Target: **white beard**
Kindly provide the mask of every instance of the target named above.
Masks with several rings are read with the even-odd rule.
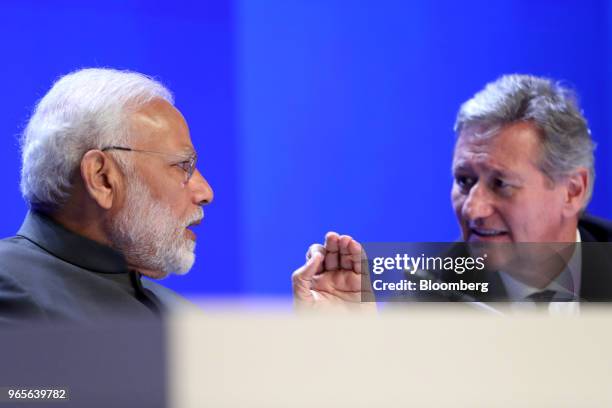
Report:
[[[114,246],[123,253],[129,263],[141,268],[158,272],[162,272],[163,277],[172,272],[183,276],[191,269],[195,260],[195,242],[187,238],[184,231],[187,226],[203,217],[203,211],[201,207],[189,219],[182,221],[176,219],[169,207],[158,202],[153,198],[147,185],[136,174],[132,174],[127,186],[125,206],[110,223],[108,231]]]

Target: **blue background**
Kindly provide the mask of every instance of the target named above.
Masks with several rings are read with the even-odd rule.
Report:
[[[460,235],[450,205],[450,167],[454,138],[452,127],[459,104],[503,73],[529,73],[563,80],[578,91],[598,149],[596,153],[597,177],[591,213],[612,218],[612,198],[609,157],[611,146],[610,131],[612,16],[607,2],[598,1],[479,1],[291,1],[236,0],[230,1],[176,1],[157,4],[149,1],[78,2],[4,1],[0,6],[0,89],[4,90],[0,103],[0,170],[3,182],[1,237],[15,234],[28,208],[19,194],[19,136],[36,101],[43,96],[57,77],[81,67],[102,66],[140,71],[158,78],[175,93],[177,106],[187,118],[200,158],[200,168],[215,190],[215,202],[205,209],[206,219],[198,231],[197,264],[187,276],[167,278],[163,283],[187,295],[246,297],[290,294],[290,273],[303,262],[306,248],[330,230],[350,234],[362,241],[452,241]]]

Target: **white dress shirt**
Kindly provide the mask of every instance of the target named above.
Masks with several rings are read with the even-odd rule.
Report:
[[[512,302],[512,309],[517,311],[532,310],[536,310],[536,302],[528,298],[531,294],[548,290],[554,291],[555,295],[547,307],[550,314],[559,315],[571,315],[578,314],[580,310],[579,299],[581,280],[581,264],[582,257],[580,244],[576,246],[573,254],[563,271],[545,287],[540,289],[532,287],[514,278],[506,272],[500,272],[501,278],[510,299],[523,299],[523,301]],[[576,230],[576,243],[581,244],[581,239],[580,232]],[[555,298],[560,299],[567,299],[568,297],[576,300],[572,301],[561,301],[555,302]]]

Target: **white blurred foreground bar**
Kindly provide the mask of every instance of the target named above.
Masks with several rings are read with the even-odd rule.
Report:
[[[402,310],[377,316],[313,315],[297,317],[288,315],[219,313],[213,315],[187,314],[174,318],[168,326],[169,340],[168,360],[171,407],[204,407],[389,407],[404,406],[507,407],[528,406],[541,407],[612,406],[612,309],[590,309],[579,317],[520,316],[502,317],[436,307],[425,310]]]

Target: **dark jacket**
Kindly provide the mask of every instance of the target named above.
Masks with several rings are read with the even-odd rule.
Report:
[[[66,229],[41,213],[29,212],[16,236],[0,240],[0,323],[34,320],[51,321],[58,320],[85,323],[94,323],[100,319],[115,318],[127,319],[158,318],[170,305],[182,302],[180,296],[158,284],[142,278],[138,272],[129,269],[122,254],[112,249],[70,231]]]
[[[608,302],[612,300],[612,222],[588,215],[583,215],[579,221],[578,227],[581,237],[581,248],[582,252],[580,300],[588,302]],[[489,282],[489,292],[473,295],[477,300],[486,302],[497,301],[507,301],[508,299],[505,287],[498,272],[491,271],[479,276],[475,281]],[[470,277],[466,274],[457,276],[453,273],[445,273],[442,277],[442,281],[457,281],[461,279],[468,281]]]

